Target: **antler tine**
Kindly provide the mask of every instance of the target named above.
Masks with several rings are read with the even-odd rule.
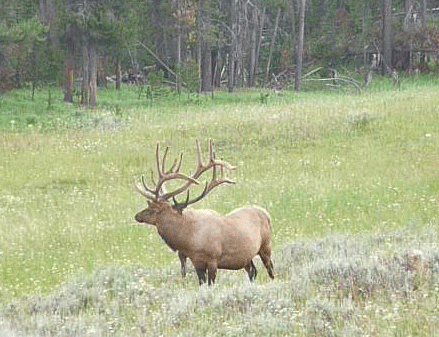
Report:
[[[170,147],[166,147],[162,160],[162,164],[161,173],[164,174],[174,173],[178,173],[181,167],[183,156],[183,152],[180,153],[179,159],[175,159],[174,162],[171,167],[167,172],[165,164],[166,158],[169,148]],[[178,162],[178,166],[177,164]]]
[[[213,150],[212,139],[209,139],[209,153],[210,161],[214,161],[215,155]]]
[[[175,173],[179,172],[182,162],[183,154],[181,151],[178,163],[178,166],[177,163],[177,159],[175,159],[173,164],[169,170],[168,169],[167,173]]]
[[[162,177],[165,173],[165,164],[167,155],[169,148],[170,147],[166,147],[166,148],[163,155],[161,167],[161,171],[160,172]]]
[[[180,170],[182,162],[183,156],[183,152],[180,153],[180,157],[179,164],[177,166],[176,171],[178,172]]]
[[[173,198],[174,205],[174,208],[181,210],[185,208],[189,203],[190,192],[188,189],[186,199],[184,203],[178,203],[174,195],[172,198]]]
[[[141,179],[143,186],[145,189],[145,190],[150,192],[153,193],[153,192],[152,190],[148,188],[147,184],[146,184],[144,176],[142,175]]]
[[[214,166],[213,171],[212,177],[211,181],[209,185],[212,185],[212,188],[220,184],[225,183],[235,184],[235,181],[225,178],[223,178],[224,172],[224,168],[223,166],[219,166],[221,167],[221,176],[223,176],[219,179],[217,179],[216,174],[216,166]],[[235,167],[232,168],[235,169]]]
[[[197,172],[202,169],[203,165],[203,159],[199,139],[196,139],[196,152],[198,161],[197,166]]]
[[[156,185],[156,183],[154,181],[154,173],[151,169],[151,180],[153,183],[155,187]]]
[[[164,183],[169,180],[174,180],[178,179],[187,181],[185,189],[192,184],[199,184],[195,177],[191,177],[181,173],[179,173],[182,164],[183,154],[184,153],[180,153],[179,160],[176,159],[170,169],[166,172],[166,158],[170,147],[166,147],[160,164],[159,145],[157,144],[156,152],[157,168],[159,174],[159,178],[156,187],[155,191],[151,192],[158,198],[159,197],[166,200],[175,195],[181,193],[181,188],[178,189],[172,192],[166,193],[162,188]]]
[[[208,164],[204,165],[201,150],[200,143],[198,139],[196,139],[196,152],[198,160],[196,172],[192,175],[196,179],[201,176],[204,172],[216,166],[220,166],[230,170],[234,170],[235,168],[228,163],[221,160],[216,160],[215,157],[215,153],[213,149],[213,144],[212,139],[209,139],[209,160]]]
[[[215,187],[221,184],[226,183],[235,184],[235,181],[225,178],[222,177],[218,179],[216,176],[216,166],[214,166],[213,169],[212,178],[210,182],[206,184],[205,190],[202,192],[203,198],[208,193]],[[221,165],[221,173],[223,176],[223,168]]]
[[[141,177],[141,183],[143,184],[140,184],[140,182],[133,183],[133,185],[137,190],[137,191],[148,199],[152,200],[155,199],[154,192],[154,191],[149,188],[145,182],[144,176]]]
[[[158,141],[157,140],[156,147],[156,161],[157,171],[159,176],[159,180],[162,174],[161,173],[160,159],[159,152],[160,145]]]

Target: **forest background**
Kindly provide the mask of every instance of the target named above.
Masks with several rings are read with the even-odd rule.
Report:
[[[229,92],[242,87],[267,87],[278,90],[285,88],[301,89],[303,67],[328,85],[331,77],[347,82],[353,79],[368,84],[374,73],[397,75],[401,70],[410,74],[435,69],[439,47],[439,31],[437,27],[439,1],[391,0],[346,1],[334,0],[226,0],[174,0],[170,1],[108,0],[18,0],[13,2],[2,0],[0,16],[0,91],[29,85],[33,88],[44,85],[64,86],[64,101],[70,102],[76,99],[84,106],[97,106],[96,89],[113,81],[119,89],[122,81],[149,85],[165,81],[179,91],[208,92],[220,87],[226,87]],[[343,73],[345,69],[351,69],[348,77]]]

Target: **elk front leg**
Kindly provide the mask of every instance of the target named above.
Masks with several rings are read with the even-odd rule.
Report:
[[[186,263],[187,257],[183,254],[179,252],[178,254],[181,264],[181,272],[182,278],[185,278],[186,274]]]
[[[208,263],[208,269],[207,267],[208,273],[208,285],[210,286],[215,283],[216,274],[217,270],[217,263],[215,262],[212,262]]]
[[[195,267],[199,281],[199,284],[200,286],[206,282],[206,267],[204,266],[200,267]]]

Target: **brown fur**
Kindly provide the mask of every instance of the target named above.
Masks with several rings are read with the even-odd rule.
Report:
[[[224,216],[210,210],[175,209],[168,200],[157,199],[148,202],[148,208],[138,213],[135,217],[136,221],[156,226],[159,234],[170,248],[178,252],[182,267],[182,274],[185,275],[185,266],[186,256],[190,259],[197,272],[200,285],[206,281],[206,270],[209,285],[215,282],[216,273],[217,269],[229,269],[236,270],[244,268],[249,275],[251,282],[256,277],[256,269],[252,261],[254,256],[259,255],[271,278],[274,278],[273,271],[273,264],[271,260],[271,221],[267,212],[261,208],[254,206],[240,208]]]

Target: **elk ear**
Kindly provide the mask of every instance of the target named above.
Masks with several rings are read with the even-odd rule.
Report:
[[[180,215],[183,213],[184,207],[181,206],[181,204],[177,204],[177,203],[171,206],[173,210],[177,211]]]
[[[188,206],[189,198],[189,189],[187,192],[187,197],[185,202],[181,203],[177,202],[176,198],[173,195],[173,199],[174,205],[171,207],[175,210],[177,210],[180,215],[181,215],[184,209]]]

